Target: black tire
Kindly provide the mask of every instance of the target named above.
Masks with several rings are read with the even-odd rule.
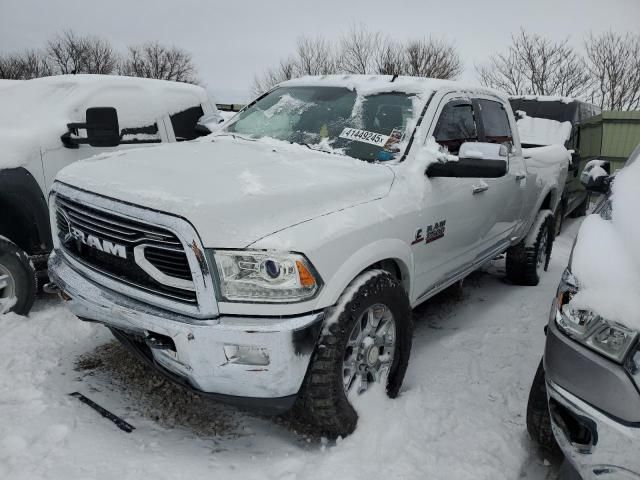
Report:
[[[332,438],[349,435],[356,427],[358,416],[348,399],[343,386],[343,361],[349,337],[356,322],[368,308],[377,303],[382,303],[393,313],[396,327],[396,342],[394,358],[389,371],[386,388],[388,396],[393,398],[398,395],[407,367],[411,348],[413,329],[412,312],[408,298],[400,282],[386,271],[378,270],[364,273],[369,278],[356,289],[347,288],[334,309],[341,309],[329,312],[327,318],[336,320],[326,326],[315,350],[294,409],[297,420],[307,425],[314,433]],[[351,286],[364,281],[362,276],[355,279]]]
[[[546,452],[555,456],[559,456],[561,452],[559,445],[557,443],[552,430],[550,414],[548,404],[544,366],[542,360],[537,369],[530,391],[527,407],[527,413],[526,417],[527,429],[531,438]]]
[[[519,285],[533,286],[538,285],[542,272],[548,269],[554,238],[553,230],[554,224],[554,217],[550,210],[542,210],[538,214],[526,238],[516,245],[511,247],[507,250],[506,263],[506,271],[508,279],[513,283]]]
[[[591,192],[586,192],[586,196],[583,202],[574,209],[570,214],[571,218],[578,218],[586,215],[587,214],[591,199]]]
[[[8,274],[13,288],[13,296],[17,299],[15,303],[9,310],[10,311],[22,315],[28,314],[34,302],[37,289],[36,272],[27,254],[12,242],[7,239],[0,238],[0,276]],[[3,298],[3,291],[0,291],[0,298]],[[0,315],[2,312],[2,307],[0,304]]]

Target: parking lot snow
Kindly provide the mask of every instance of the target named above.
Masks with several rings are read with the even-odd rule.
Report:
[[[572,221],[556,241],[550,268],[538,287],[518,287],[505,283],[504,260],[497,260],[467,279],[462,291],[447,291],[416,310],[416,333],[408,372],[400,397],[391,401],[375,390],[355,401],[361,417],[356,433],[335,443],[309,437],[296,431],[295,423],[286,418],[263,418],[220,405],[168,384],[113,342],[106,328],[77,320],[57,301],[41,299],[28,319],[11,314],[2,319],[0,374],[0,479],[171,479],[188,478],[263,479],[477,479],[555,478],[555,469],[540,455],[526,433],[525,412],[529,388],[544,345],[543,329],[561,272],[565,267],[578,222]],[[77,390],[135,426],[133,433],[126,433],[69,394]]]

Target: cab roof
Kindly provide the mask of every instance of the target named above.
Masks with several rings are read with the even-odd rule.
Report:
[[[354,90],[359,94],[366,95],[388,92],[404,92],[427,97],[437,91],[457,91],[473,93],[482,93],[497,96],[506,101],[507,97],[502,93],[495,90],[480,86],[457,81],[409,76],[369,75],[337,74],[339,75],[306,76],[282,82],[278,86],[315,86],[342,87]]]

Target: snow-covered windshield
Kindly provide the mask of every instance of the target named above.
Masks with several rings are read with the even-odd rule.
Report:
[[[241,113],[222,131],[252,138],[268,137],[308,146],[315,149],[343,154],[367,161],[384,161],[398,158],[404,151],[416,122],[414,103],[415,96],[404,92],[390,92],[360,95],[354,90],[342,87],[316,86],[278,87]]]

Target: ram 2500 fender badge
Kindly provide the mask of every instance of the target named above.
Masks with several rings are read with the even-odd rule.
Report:
[[[79,242],[103,252],[109,254],[127,259],[126,248],[124,245],[114,243],[107,240],[101,239],[93,235],[88,234],[72,226],[70,229],[71,238]]]
[[[444,237],[446,228],[446,219],[445,219],[428,226],[425,228],[417,228],[412,244],[413,245],[420,243],[427,244]]]

